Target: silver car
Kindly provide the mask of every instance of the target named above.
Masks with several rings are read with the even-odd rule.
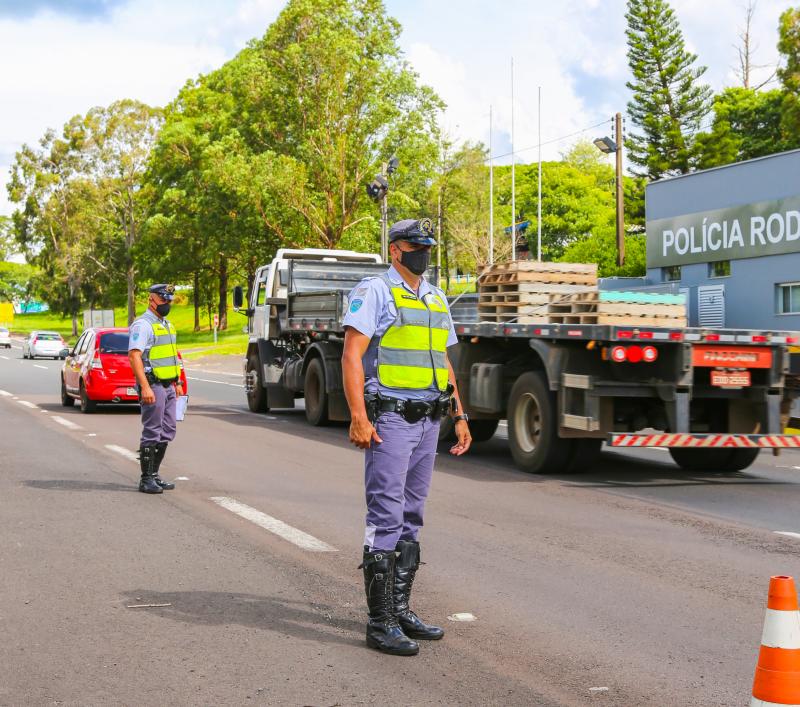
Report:
[[[10,333],[8,329],[4,327],[0,327],[0,345],[7,349],[11,348],[11,342]]]
[[[58,332],[48,331],[33,331],[23,342],[22,350],[23,352],[23,358],[50,357],[54,359],[64,359],[68,350],[67,344]]]

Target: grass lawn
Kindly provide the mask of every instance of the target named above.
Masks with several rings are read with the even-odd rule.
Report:
[[[213,332],[208,325],[205,313],[201,314],[201,331],[194,332],[194,309],[190,303],[174,304],[168,317],[178,331],[178,346],[188,359],[211,354],[229,354],[244,355],[249,336],[241,330],[248,323],[245,317],[229,309],[229,329],[218,332],[218,344],[214,345]],[[59,332],[71,346],[75,344],[78,337],[73,337],[71,319],[62,317],[52,312],[15,315],[11,328],[12,334],[25,335],[34,330],[47,330]],[[115,321],[117,326],[125,326],[127,319],[127,308],[115,308]],[[146,305],[143,301],[137,309],[137,313],[144,311]],[[82,320],[79,318],[79,333],[82,332]],[[192,349],[204,349],[193,353]]]

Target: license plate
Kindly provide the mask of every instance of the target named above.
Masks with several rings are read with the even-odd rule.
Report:
[[[127,395],[132,396],[138,396],[136,388],[132,387],[128,387],[126,393],[127,391]]]
[[[747,387],[751,385],[751,375],[750,371],[737,372],[715,371],[711,371],[711,384],[720,387]]]

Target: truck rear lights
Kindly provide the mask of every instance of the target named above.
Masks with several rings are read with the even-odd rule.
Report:
[[[621,363],[626,362],[635,364],[640,362],[651,363],[655,361],[658,357],[658,351],[656,347],[652,346],[647,346],[643,347],[636,345],[626,347],[624,346],[615,346],[610,351],[610,356],[613,361],[617,363]]]
[[[669,338],[673,341],[682,341],[684,337],[683,333],[682,332],[674,331],[676,332],[671,332]]]
[[[643,360],[648,363],[654,362],[658,357],[658,351],[656,347],[651,346],[647,346],[643,348]]]
[[[706,341],[719,341],[720,339],[720,335],[716,334],[708,334],[704,337]]]
[[[621,346],[617,346],[612,348],[611,352],[611,356],[612,360],[619,363],[627,361],[627,352],[625,347]]]
[[[643,352],[642,347],[638,346],[631,346],[627,348],[626,354],[628,362],[633,363],[640,363],[643,359]]]
[[[768,337],[763,335],[753,335],[751,340],[755,343],[765,343],[768,341]]]
[[[640,331],[638,335],[639,340],[640,339],[653,339],[653,332],[645,331]]]
[[[617,335],[619,339],[629,339],[633,338],[634,331],[618,331]]]

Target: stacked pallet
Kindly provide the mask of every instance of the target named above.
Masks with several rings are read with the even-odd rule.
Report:
[[[596,291],[552,296],[548,308],[549,322],[555,324],[598,324],[628,326],[645,326],[675,328],[683,328],[687,325],[686,303],[683,295],[663,294],[640,292]]]
[[[522,324],[545,324],[549,322],[548,309],[552,298],[591,292],[597,288],[597,268],[596,264],[546,263],[527,261],[514,261],[490,266],[481,271],[478,283],[479,301],[479,320],[493,322],[510,322]]]

